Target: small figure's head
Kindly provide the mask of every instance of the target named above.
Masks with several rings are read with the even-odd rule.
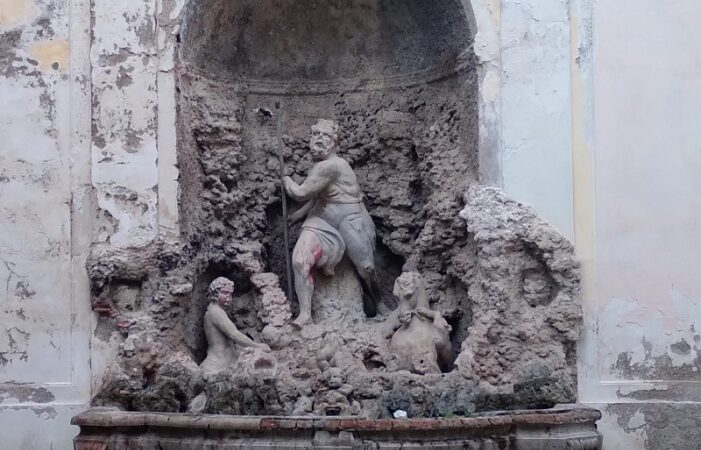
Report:
[[[332,389],[338,389],[342,386],[345,381],[345,378],[343,372],[340,368],[332,367],[324,370],[324,376],[328,387]]]
[[[302,396],[297,399],[295,410],[301,413],[301,412],[308,413],[313,411],[313,401],[310,397],[306,396]]]
[[[425,290],[425,286],[422,278],[420,274],[416,272],[403,272],[396,280],[394,286],[393,293],[400,301],[403,304],[410,309],[415,309],[418,307],[428,308]]]
[[[235,286],[234,282],[224,277],[219,277],[210,284],[208,288],[208,295],[210,302],[217,302],[221,306],[228,306],[231,302]]]
[[[311,155],[314,161],[320,161],[324,160],[337,151],[340,127],[337,122],[332,120],[320,119],[311,128],[310,147]]]
[[[543,305],[548,304],[552,299],[552,285],[548,275],[540,271],[530,271],[525,273],[523,279],[523,290],[526,301],[532,306]]]

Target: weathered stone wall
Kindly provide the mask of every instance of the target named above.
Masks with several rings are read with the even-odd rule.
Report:
[[[452,324],[455,355],[466,355],[458,369],[444,379],[414,378],[384,373],[387,342],[364,343],[356,336],[338,336],[352,352],[348,376],[359,397],[368,400],[366,414],[387,416],[392,405],[403,405],[413,415],[443,415],[499,408],[548,406],[575,400],[574,342],[579,331],[578,276],[570,245],[542,223],[529,236],[517,233],[517,223],[499,219],[514,214],[525,222],[536,220],[532,213],[520,213],[522,206],[499,195],[491,199],[467,194],[474,203],[461,220],[462,195],[478,181],[477,77],[468,24],[458,2],[437,5],[407,37],[418,44],[398,49],[384,37],[398,24],[416,22],[418,4],[404,11],[369,2],[350,3],[343,15],[329,7],[314,7],[304,15],[290,2],[280,6],[280,17],[256,16],[261,6],[194,2],[186,11],[176,67],[178,92],[178,161],[180,169],[180,241],[162,239],[147,249],[119,249],[119,245],[95,246],[88,266],[92,284],[93,308],[101,314],[101,333],[124,340],[95,402],[139,410],[183,411],[198,388],[193,367],[203,359],[204,343],[201,326],[206,285],[218,275],[236,280],[238,300],[229,312],[241,330],[270,344],[294,379],[297,362],[286,360],[289,344],[268,331],[256,311],[261,308],[250,278],[271,271],[283,276],[278,188],[279,167],[276,125],[280,121],[287,173],[300,180],[308,170],[307,137],[309,125],[319,117],[332,117],[342,124],[341,152],[357,171],[368,209],[378,227],[380,276],[383,281],[387,307],[392,308],[391,285],[401,270],[418,270],[424,276],[431,304]],[[262,414],[290,413],[296,394],[287,392],[299,384],[281,374],[275,382],[279,393],[271,396],[269,387],[244,378],[224,381],[215,390],[227,393],[242,383],[259,399],[245,410]],[[345,38],[366,44],[366,56],[349,71],[343,52],[329,59],[329,51],[341,51],[336,29],[321,28],[304,41],[294,30],[311,28],[342,17]],[[303,335],[292,338],[297,359],[312,358],[321,340]],[[512,345],[498,335],[509,332],[516,317],[524,317],[534,307],[533,322]],[[234,57],[212,54],[212,45],[232,41],[240,66],[227,66],[218,59]],[[240,403],[222,396],[209,402],[209,411],[242,412]],[[374,351],[382,371],[363,367],[363,358]],[[561,239],[561,254],[549,255],[548,241]],[[486,223],[480,208],[493,212],[497,226]],[[319,384],[320,371],[298,375]],[[497,287],[490,279],[505,272],[511,272]],[[366,390],[374,384],[385,386],[386,395]],[[442,391],[460,390],[454,399],[442,399]],[[353,14],[368,15],[368,25],[352,20]],[[503,247],[503,254],[493,254],[480,247]],[[290,29],[271,38],[269,29]],[[445,35],[424,36],[436,28]],[[277,395],[294,398],[277,401],[270,402]],[[130,194],[132,203],[138,203],[138,193]],[[283,50],[290,52],[263,63]],[[148,97],[140,105],[149,109]],[[280,63],[280,72],[269,68]],[[494,312],[513,316],[500,318]]]
[[[276,114],[284,115],[282,133],[285,149],[286,170],[295,178],[302,179],[312,165],[307,152],[309,127],[317,117],[334,117],[343,125],[342,154],[355,168],[370,212],[377,226],[379,238],[378,268],[386,300],[392,305],[391,285],[405,263],[423,272],[428,281],[432,299],[452,318],[458,322],[467,306],[463,302],[467,287],[448,273],[450,265],[444,251],[459,253],[467,244],[464,226],[454,213],[460,209],[460,195],[476,177],[475,142],[469,137],[476,134],[474,116],[475,98],[469,92],[475,80],[465,82],[465,75],[445,81],[410,89],[292,97],[258,94],[242,94],[229,84],[194,80],[191,74],[181,76],[183,137],[181,144],[184,207],[182,224],[191,239],[207,253],[211,270],[203,280],[206,285],[217,273],[240,278],[246,286],[246,275],[270,270],[284,280],[285,272],[278,179],[279,167],[275,118],[267,119],[255,111],[260,107],[283,106]],[[297,226],[293,231],[292,243],[300,232]]]
[[[332,80],[299,79],[286,81],[297,95],[281,97],[275,80],[224,80],[221,68],[208,74],[190,64],[203,65],[196,50],[206,51],[210,37],[241,32],[224,22],[213,21],[209,32],[201,17],[185,15],[192,30],[185,32],[178,78],[180,123],[178,149],[181,178],[180,216],[183,233],[180,245],[160,247],[152,251],[116,251],[114,245],[95,248],[89,265],[93,284],[93,307],[103,314],[103,335],[121,336],[125,341],[117,351],[136,372],[114,369],[99,401],[119,401],[127,408],[164,408],[150,403],[134,406],[134,391],[118,400],[112,398],[128,384],[150,384],[169,356],[181,352],[175,359],[184,360],[192,351],[195,363],[203,359],[204,343],[201,326],[204,309],[204,289],[215,276],[225,275],[237,281],[239,301],[231,312],[240,328],[255,337],[264,328],[255,311],[260,306],[249,278],[268,270],[282,275],[277,150],[274,121],[255,111],[262,106],[282,116],[288,168],[299,177],[308,170],[307,137],[310,120],[330,116],[340,121],[344,129],[343,153],[357,169],[371,211],[377,222],[382,243],[380,267],[387,300],[391,303],[391,286],[406,260],[426,273],[433,299],[456,322],[456,350],[465,335],[469,320],[465,283],[449,271],[445,251],[459,254],[467,244],[464,224],[457,216],[461,194],[476,177],[476,79],[470,58],[468,29],[462,30],[464,42],[447,41],[453,50],[447,62],[458,66],[418,68],[416,73],[385,74],[369,87],[354,87],[351,78]],[[187,14],[214,14],[196,2]],[[151,342],[169,342],[169,347],[148,348]],[[379,184],[383,174],[391,171],[398,175]],[[418,58],[426,49],[412,50]],[[307,44],[302,51],[315,48]],[[282,103],[279,111],[272,105]]]

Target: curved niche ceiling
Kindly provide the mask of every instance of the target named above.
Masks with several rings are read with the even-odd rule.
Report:
[[[211,76],[255,83],[280,84],[327,84],[331,82],[353,83],[408,84],[445,76],[465,64],[467,49],[471,47],[472,39],[461,0],[191,0],[182,38],[182,57],[186,66]]]

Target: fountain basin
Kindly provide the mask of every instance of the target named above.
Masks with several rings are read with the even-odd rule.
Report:
[[[375,420],[352,417],[266,417],[125,412],[119,410],[98,408],[89,410],[73,418],[72,424],[80,427],[80,433],[74,440],[75,450],[144,450],[148,449],[181,450],[222,449],[235,450],[285,449],[405,449],[556,450],[562,449],[601,450],[602,438],[595,427],[602,414],[592,409],[565,409],[499,412],[460,418],[412,419],[383,419]]]

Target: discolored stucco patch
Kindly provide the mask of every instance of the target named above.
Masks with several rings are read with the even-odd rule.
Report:
[[[685,339],[682,339],[682,340],[678,342],[671,345],[670,348],[673,352],[679,355],[689,355],[691,352],[692,348],[689,344]]]
[[[32,407],[28,409],[33,413],[39,418],[47,421],[56,419],[58,414],[55,408],[51,407]],[[8,408],[14,411],[23,411],[28,408],[22,407],[16,407]]]
[[[126,67],[119,67],[118,72],[118,76],[116,82],[117,87],[122,88],[133,84],[133,79],[131,74],[134,70],[133,66],[128,68]]]
[[[37,61],[39,69],[44,72],[55,71],[67,72],[68,68],[69,54],[69,45],[67,40],[49,40],[32,44],[29,48],[28,51],[32,59]]]
[[[33,2],[30,0],[0,0],[0,28],[9,28],[14,27],[28,20],[33,13]]]
[[[696,383],[682,382],[669,382],[662,384],[662,383],[636,389],[635,387],[619,388],[616,394],[619,399],[632,399],[638,401],[643,401],[652,402],[656,401],[671,402],[684,402],[699,397],[699,388]]]
[[[633,360],[632,352],[621,352],[618,356],[616,361],[611,368],[612,372],[624,379],[631,380],[645,380],[698,381],[701,377],[701,350],[692,348],[685,339],[670,345],[671,354],[684,356],[689,358],[689,362],[676,363],[669,353],[665,353],[658,355],[653,355],[651,349],[646,348],[645,358],[641,361],[637,362]],[[646,341],[642,341],[644,346]]]

